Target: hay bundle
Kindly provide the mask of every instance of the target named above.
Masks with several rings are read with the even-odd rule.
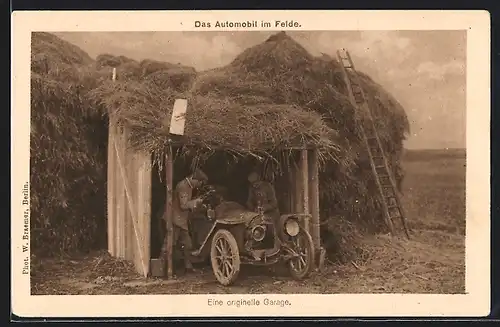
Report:
[[[97,232],[105,228],[105,171],[107,130],[101,112],[89,103],[86,95],[87,91],[94,88],[105,76],[96,72],[93,68],[92,62],[84,52],[48,33],[33,33],[32,39],[31,114],[30,173],[31,189],[31,225],[32,249],[35,253],[45,255],[99,247],[106,241],[105,235]],[[37,58],[45,58],[42,66]]]
[[[178,92],[183,92],[189,89],[194,80],[196,76],[196,72],[192,70],[178,67],[174,68],[159,70],[150,74],[146,76],[145,80],[151,82],[160,88],[172,89]]]
[[[124,56],[115,56],[108,54],[102,54],[96,57],[96,66],[97,70],[109,70],[109,68],[116,68],[117,74],[117,79],[121,81],[135,81],[150,82],[161,88],[173,89],[178,92],[186,91],[190,86],[196,75],[194,68],[166,62],[162,62],[150,60],[144,60],[139,62]]]
[[[96,65],[98,69],[102,68],[103,67],[111,67],[115,68],[120,66],[120,65],[124,63],[120,59],[122,58],[119,58],[110,54],[101,54],[96,57]]]
[[[108,54],[102,54],[97,56],[95,66],[98,71],[102,71],[109,72],[109,76],[111,76],[112,68],[116,68],[117,74],[117,78],[124,81],[128,81],[132,80],[136,81],[142,79],[142,68],[139,62],[124,56],[115,56]]]
[[[186,66],[184,66],[180,64],[174,64],[167,62],[163,62],[152,60],[147,59],[140,62],[140,65],[142,69],[142,76],[147,76],[153,73],[161,70],[165,70],[176,69],[183,70],[187,72],[194,73],[196,72],[194,68]]]
[[[31,68],[33,72],[43,74],[56,70],[62,67],[75,65],[79,66],[90,65],[93,61],[91,57],[79,48],[69,43],[62,40],[53,34],[42,32],[33,32],[31,40]]]

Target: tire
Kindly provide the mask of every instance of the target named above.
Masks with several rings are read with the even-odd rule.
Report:
[[[314,246],[311,235],[303,228],[301,227],[299,232],[296,236],[292,238],[292,248],[302,256],[298,258],[293,258],[288,261],[288,266],[290,273],[293,278],[297,280],[301,280],[308,277],[314,267]]]
[[[241,262],[240,260],[239,249],[235,238],[232,233],[225,229],[219,229],[212,238],[210,256],[213,272],[216,278],[221,285],[228,286],[235,282],[240,271]]]

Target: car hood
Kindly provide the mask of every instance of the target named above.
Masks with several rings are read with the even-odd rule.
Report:
[[[243,223],[248,224],[256,217],[260,214],[255,212],[250,211],[240,204],[236,202],[224,202],[215,207],[215,211],[216,221],[229,224],[236,224]]]

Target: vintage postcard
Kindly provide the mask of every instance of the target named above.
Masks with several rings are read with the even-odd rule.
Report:
[[[13,313],[23,317],[131,317],[330,316],[486,316],[490,309],[490,17],[486,11],[216,11],[98,12],[17,12],[13,13],[12,56],[12,287]]]

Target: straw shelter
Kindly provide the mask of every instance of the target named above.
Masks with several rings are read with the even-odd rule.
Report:
[[[312,217],[310,228],[318,252],[320,251],[319,228],[319,195],[318,172],[320,159],[326,160],[337,148],[335,141],[336,133],[323,122],[320,115],[304,111],[300,108],[292,105],[242,105],[231,101],[200,96],[188,92],[181,94],[172,89],[158,87],[145,83],[122,82],[118,80],[106,83],[92,93],[109,110],[110,120],[108,151],[108,249],[112,255],[134,261],[139,272],[147,276],[149,259],[153,256],[151,250],[159,245],[151,230],[158,226],[155,220],[159,218],[155,213],[165,198],[169,201],[169,190],[193,169],[200,167],[208,174],[211,182],[226,187],[233,196],[233,200],[245,202],[247,185],[246,177],[250,171],[257,168],[263,177],[289,193],[278,192],[281,213],[309,213]],[[187,99],[185,131],[182,136],[171,135],[169,131],[175,99],[184,95]]]
[[[65,159],[66,167],[76,167],[72,175],[57,175],[61,185],[71,185],[71,192],[57,191],[43,207],[43,200],[36,200],[38,213],[32,216],[40,221],[50,216],[52,234],[48,235],[42,224],[36,223],[45,236],[40,240],[57,240],[57,244],[68,249],[80,248],[108,226],[108,247],[115,256],[126,257],[135,262],[139,271],[147,273],[146,261],[155,254],[154,244],[158,243],[155,220],[161,203],[166,201],[167,155],[172,144],[172,185],[195,167],[204,167],[215,184],[231,179],[230,192],[237,199],[244,198],[246,185],[243,176],[257,165],[264,176],[275,184],[277,192],[283,194],[280,204],[282,211],[307,210],[320,218],[322,244],[332,260],[345,260],[357,253],[356,242],[363,232],[381,230],[381,211],[364,148],[357,132],[355,117],[363,122],[364,116],[349,103],[339,64],[328,56],[314,57],[286,33],[279,33],[244,51],[226,66],[201,73],[181,65],[146,61],[138,62],[127,58],[101,54],[95,62],[79,49],[47,33],[33,34],[39,45],[32,54],[32,104],[39,112],[33,130],[50,123],[61,128],[63,120],[69,122],[62,138],[51,138],[52,147],[64,148],[59,139],[74,146]],[[362,74],[363,88],[375,113],[378,132],[397,179],[403,178],[399,161],[402,151],[402,144],[409,127],[404,109],[393,97],[368,76]],[[33,194],[43,194],[43,185],[51,178],[46,174],[57,173],[46,167],[60,167],[58,157],[32,145],[32,152],[37,156],[35,169],[32,162]],[[169,128],[174,99],[186,99],[188,104],[184,137],[170,137]],[[106,184],[108,188],[108,212],[105,203],[87,206],[92,197],[82,190],[85,185],[105,200]],[[75,235],[79,229],[86,235],[76,247],[66,235]],[[84,175],[85,170],[88,176],[79,187],[73,186],[74,174]],[[45,114],[66,107],[58,122]],[[44,139],[44,135],[31,132],[33,145]],[[318,181],[319,199],[304,190],[315,189]],[[291,178],[301,185],[302,193],[289,182]],[[117,72],[117,81],[111,81],[113,66]],[[320,179],[313,179],[317,168]],[[77,217],[84,217],[85,228]],[[96,136],[98,131],[106,135]]]

